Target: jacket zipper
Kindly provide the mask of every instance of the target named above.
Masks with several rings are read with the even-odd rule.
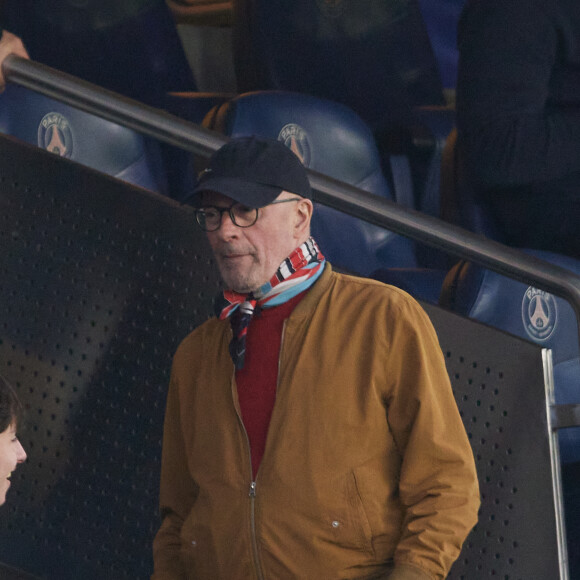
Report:
[[[236,413],[247,443],[250,472],[250,479],[251,481],[249,489],[250,507],[251,542],[255,568],[258,580],[264,580],[261,563],[258,550],[255,515],[256,481],[253,481],[251,448],[248,435],[240,413],[237,407],[235,406]],[[232,385],[235,385],[235,371],[232,381]]]
[[[259,554],[256,529],[255,506],[256,499],[257,475],[255,480],[253,479],[252,468],[251,448],[248,435],[244,424],[238,409],[236,407],[236,413],[245,436],[248,447],[248,453],[250,469],[250,474],[252,474],[251,481],[249,488],[251,537],[253,556],[258,580],[264,580],[261,562]],[[276,391],[278,390],[280,373],[281,357],[284,340],[287,320],[284,320],[283,324],[278,365],[278,369],[276,387]],[[235,372],[233,383],[235,384]]]
[[[256,488],[256,481],[252,481],[250,485],[250,489],[249,494],[250,498],[251,524],[252,546],[255,564],[257,575],[259,580],[264,580],[264,577],[262,571],[261,563],[258,551],[257,538],[255,520],[255,510]]]

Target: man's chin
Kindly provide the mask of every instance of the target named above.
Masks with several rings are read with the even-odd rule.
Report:
[[[258,286],[255,286],[251,281],[244,277],[235,276],[228,272],[229,273],[222,273],[222,279],[226,288],[242,294],[245,294],[257,289]]]
[[[257,264],[225,262],[218,260],[218,268],[223,282],[226,288],[240,293],[245,294],[256,290],[262,286],[268,279],[260,275],[262,269],[257,267]]]

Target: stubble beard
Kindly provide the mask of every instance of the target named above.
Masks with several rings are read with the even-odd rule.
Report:
[[[257,257],[251,254],[251,263],[246,267],[236,264],[228,264],[226,258],[218,257],[217,262],[222,280],[226,288],[244,294],[257,290],[263,283],[258,278],[255,266],[259,264]],[[244,258],[246,261],[248,258]]]

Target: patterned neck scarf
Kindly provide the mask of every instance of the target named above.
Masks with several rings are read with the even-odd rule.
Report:
[[[318,278],[324,269],[325,259],[311,236],[306,242],[292,252],[282,263],[272,278],[255,292],[244,294],[229,290],[224,291],[223,298],[216,307],[218,317],[222,320],[230,317],[233,335],[229,350],[236,369],[240,369],[244,367],[246,337],[248,328],[256,307],[263,308],[273,307],[284,303],[310,287]]]

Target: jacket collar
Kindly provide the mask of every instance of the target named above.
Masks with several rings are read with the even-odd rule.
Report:
[[[290,315],[290,319],[309,317],[317,306],[321,298],[330,287],[335,277],[331,264],[327,261],[323,272],[319,278],[309,290]]]

